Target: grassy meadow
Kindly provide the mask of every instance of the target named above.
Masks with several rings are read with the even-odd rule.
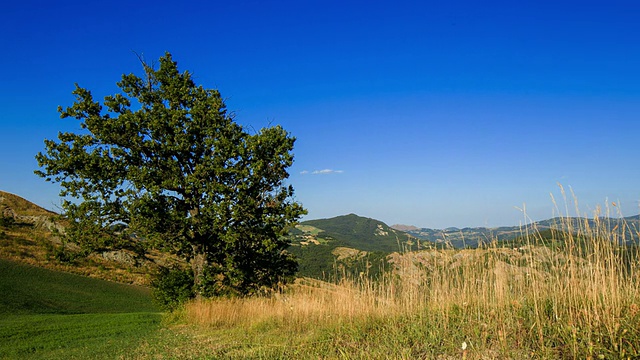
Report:
[[[137,348],[141,340],[159,328],[162,317],[157,308],[152,304],[148,289],[49,270],[0,259],[0,354],[0,359],[107,359],[128,358],[131,350]]]
[[[372,271],[379,277],[373,278],[364,273],[332,283],[308,278],[301,278],[274,296],[239,299],[228,298],[193,300],[171,314],[159,314],[145,289],[35,268],[0,260],[0,358],[21,359],[412,359],[640,359],[640,250],[625,237],[640,230],[623,224],[624,229],[612,229],[605,215],[595,214],[595,222],[577,223],[567,216],[562,229],[540,231],[525,226],[519,239],[507,242],[491,242],[476,249],[438,249],[394,254],[390,257],[391,271]]]

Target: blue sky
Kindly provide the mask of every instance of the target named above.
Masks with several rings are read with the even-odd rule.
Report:
[[[219,89],[240,123],[257,129],[279,123],[297,138],[290,183],[296,188],[296,199],[310,211],[306,220],[355,213],[392,224],[400,223],[432,228],[515,225],[528,219],[538,220],[557,215],[550,194],[560,199],[559,183],[574,190],[581,214],[591,215],[599,205],[626,216],[638,214],[640,195],[640,5],[632,1],[533,1],[529,2],[473,1],[200,1],[181,4],[175,1],[46,2],[28,1],[4,2],[0,9],[0,189],[15,193],[50,209],[57,209],[59,188],[34,175],[36,153],[43,150],[43,140],[55,138],[58,132],[78,130],[75,121],[58,119],[57,105],[70,106],[74,82],[91,90],[98,99],[118,91],[115,84],[123,73],[141,73],[136,52],[152,63],[168,50],[182,69],[191,71],[199,85]]]

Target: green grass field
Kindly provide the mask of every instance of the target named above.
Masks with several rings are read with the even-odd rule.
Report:
[[[148,289],[100,280],[23,265],[0,259],[0,345],[0,359],[107,359],[128,358],[144,339],[160,328],[162,315],[152,302]]]

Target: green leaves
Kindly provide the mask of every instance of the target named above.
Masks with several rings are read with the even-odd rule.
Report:
[[[256,134],[250,135],[228,115],[220,92],[195,85],[189,72],[180,72],[169,53],[160,58],[157,71],[143,62],[144,78],[132,74],[124,75],[118,85],[123,92],[103,98],[103,104],[94,101],[90,91],[76,85],[74,105],[59,110],[62,119],[75,118],[85,133],[60,133],[57,141],[45,140],[46,152],[35,155],[41,169],[35,172],[46,180],[61,183],[61,195],[79,199],[64,203],[66,214],[73,222],[68,236],[92,252],[125,247],[140,250],[151,247],[177,254],[192,262],[195,285],[199,285],[206,269],[216,269],[216,286],[225,285],[231,293],[248,294],[264,287],[273,287],[283,278],[293,274],[295,263],[285,251],[289,243],[280,236],[305,213],[303,207],[292,200],[293,188],[284,184],[293,159],[294,138],[279,126],[263,129]],[[211,293],[202,288],[201,293]]]

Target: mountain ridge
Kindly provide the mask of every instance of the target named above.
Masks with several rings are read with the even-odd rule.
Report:
[[[493,241],[501,241],[513,239],[533,231],[545,231],[549,230],[562,231],[569,229],[580,229],[586,227],[593,229],[602,228],[606,231],[613,233],[629,242],[640,240],[640,215],[632,215],[632,216],[616,218],[608,217],[589,218],[583,217],[556,217],[530,223],[525,225],[492,227],[466,227],[462,228],[452,227],[443,229],[421,228],[414,230],[406,230],[407,233],[419,239],[438,244],[447,244],[455,248],[476,247],[482,243],[489,243]]]
[[[589,218],[583,217],[555,217],[523,225],[492,227],[450,227],[443,229],[421,228],[411,225],[404,225],[398,224],[390,226],[379,220],[362,217],[353,213],[334,217],[302,221],[301,224],[312,225],[319,229],[325,230],[325,233],[339,236],[350,236],[349,231],[346,231],[348,221],[356,221],[356,219],[361,218],[395,231],[395,235],[405,234],[409,237],[404,243],[410,246],[419,245],[412,250],[429,247],[429,243],[435,245],[443,245],[455,248],[475,247],[495,241],[502,241],[511,240],[533,231],[564,231],[568,229],[577,229],[586,226],[592,229],[600,227],[609,232],[615,233],[619,237],[629,243],[640,240],[640,215],[634,215],[620,218],[608,217]],[[393,252],[405,250],[409,247],[399,247],[396,242],[395,249],[393,244],[377,250]],[[361,224],[350,230],[356,233],[365,229]],[[347,247],[357,247],[361,242],[348,242]],[[362,238],[368,234],[362,232],[357,235]],[[337,221],[340,225],[332,223]]]

